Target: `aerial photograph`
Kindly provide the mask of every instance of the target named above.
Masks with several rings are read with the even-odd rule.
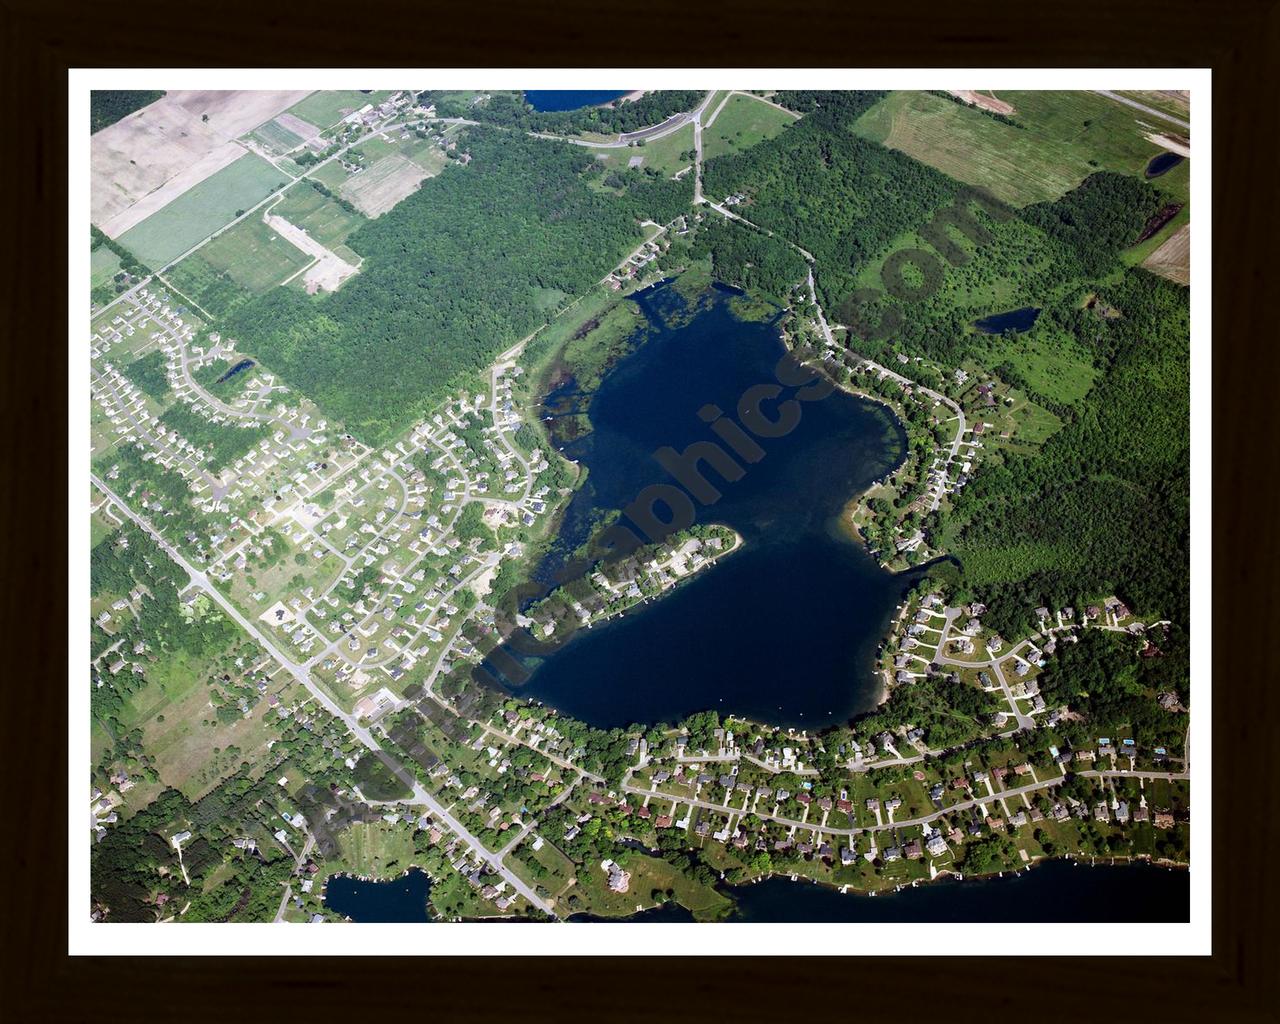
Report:
[[[73,844],[87,856],[88,894],[73,897],[72,915],[109,937],[118,923],[353,924],[318,934],[357,936],[391,922],[1187,924],[1191,917],[1191,90],[548,89],[88,90],[87,207],[87,274],[73,278],[72,373],[88,347],[88,480],[75,470],[71,529],[86,533],[79,486],[88,488],[88,687],[72,686],[72,729],[87,734],[88,764],[73,760]]]

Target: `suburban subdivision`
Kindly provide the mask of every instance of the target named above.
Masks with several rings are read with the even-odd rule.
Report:
[[[541,92],[402,90],[93,92],[91,110],[89,589],[90,907],[93,922],[658,921],[1186,921],[1190,912],[1190,112],[1187,92],[693,90]]]

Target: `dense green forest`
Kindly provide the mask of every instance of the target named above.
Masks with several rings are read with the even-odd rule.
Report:
[[[595,163],[583,149],[507,132],[471,130],[459,142],[473,158],[468,166],[453,165],[385,215],[361,227],[347,243],[366,259],[360,274],[331,296],[311,297],[296,289],[277,288],[236,309],[227,320],[227,331],[362,440],[375,445],[387,440],[433,406],[446,391],[549,318],[545,296],[580,294],[596,282],[640,239],[632,195],[615,196],[587,185]]]
[[[637,100],[616,103],[613,107],[592,106],[562,111],[538,111],[525,101],[522,94],[503,92],[493,94],[486,102],[470,105],[440,92],[419,93],[420,102],[435,102],[438,116],[469,118],[498,126],[540,132],[564,134],[592,132],[602,134],[629,133],[660,123],[677,113],[694,110],[706,95],[705,91],[697,90],[649,91]]]
[[[166,371],[166,355],[161,349],[155,349],[124,366],[122,373],[145,394],[158,402],[164,402],[168,397],[170,389]]]
[[[1061,606],[1116,593],[1143,616],[1159,615],[1185,625],[1189,620],[1189,297],[1186,289],[1140,270],[1130,270],[1116,283],[1099,289],[1099,298],[1121,315],[1107,318],[1086,309],[1076,310],[1072,326],[1079,342],[1091,346],[1104,372],[1067,424],[1033,453],[1010,455],[1003,465],[987,466],[958,497],[954,512],[960,527],[952,549],[963,564],[963,581],[991,607],[985,622],[1008,637],[1027,633],[1034,606]]]
[[[92,90],[90,94],[90,105],[91,135],[119,121],[128,115],[156,101],[165,95],[165,91],[103,90]]]
[[[739,209],[745,218],[803,247],[817,259],[816,280],[821,301],[833,309],[853,290],[856,273],[905,230],[918,226],[959,191],[959,184],[939,172],[898,153],[855,136],[848,129],[849,122],[879,99],[882,94],[853,92],[810,113],[784,133],[740,153],[722,155],[705,164],[704,193],[717,200],[733,194],[744,194],[748,199]]]
[[[717,216],[712,216],[698,230],[690,253],[695,258],[710,256],[715,277],[722,282],[762,295],[774,301],[784,302],[793,286],[806,280],[807,265],[801,256],[783,240],[754,231],[742,225],[729,223]]]
[[[1147,223],[1171,199],[1146,182],[1132,176],[1110,172],[1099,172],[1089,176],[1079,186],[1053,202],[1032,205],[1022,211],[1023,218],[1066,246],[1076,256],[1076,267],[1070,268],[1085,276],[1103,276],[1114,268],[1117,253],[1137,241]]]

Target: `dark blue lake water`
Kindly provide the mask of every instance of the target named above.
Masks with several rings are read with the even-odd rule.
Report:
[[[344,875],[332,875],[326,884],[325,899],[326,906],[356,922],[426,923],[433,920],[427,902],[430,886],[429,876],[416,868],[399,878],[381,881],[368,881]]]
[[[827,397],[799,404],[800,422],[786,437],[758,439],[766,454],[733,483],[701,463],[705,478],[723,495],[716,503],[697,506],[697,521],[730,524],[746,543],[713,567],[637,610],[578,634],[539,665],[522,691],[598,727],[673,720],[708,708],[784,725],[818,727],[842,721],[875,705],[880,687],[872,672],[876,648],[911,577],[887,574],[838,523],[843,506],[902,459],[906,444],[900,425],[882,406],[836,391]],[[558,545],[538,572],[547,578],[565,554],[587,539],[600,512],[625,508],[648,485],[673,480],[653,456],[664,445],[682,452],[693,442],[716,439],[697,413],[710,403],[732,413],[749,387],[772,382],[783,348],[774,324],[741,321],[731,313],[727,294],[712,293],[708,305],[688,322],[670,327],[663,314],[684,305],[675,290],[666,285],[636,297],[649,318],[650,338],[607,373],[595,395],[580,396],[594,429],[564,445],[565,454],[587,465],[588,479],[567,508]]]
[[[606,103],[626,94],[629,90],[524,90],[525,99],[537,110],[547,112],[573,110],[588,106],[594,106]]]
[[[1145,175],[1148,179],[1157,177],[1167,172],[1182,162],[1185,158],[1177,153],[1163,152],[1151,159],[1145,170]]]
[[[974,326],[982,332],[992,334],[1001,334],[1010,330],[1019,333],[1029,330],[1034,324],[1042,310],[1035,307],[1024,307],[1019,309],[986,317],[975,321]]]
[[[1016,875],[959,881],[950,878],[872,897],[841,893],[835,888],[775,877],[757,884],[728,889],[738,909],[732,920],[750,922],[1055,922],[1184,922],[1190,919],[1190,872],[1174,870],[1142,864],[1092,867],[1059,859]]]

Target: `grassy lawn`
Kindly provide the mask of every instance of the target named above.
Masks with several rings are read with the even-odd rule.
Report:
[[[339,849],[338,867],[354,874],[375,877],[393,877],[399,875],[410,866],[414,856],[412,831],[403,824],[376,823],[354,825],[336,836]]]
[[[1143,114],[1099,95],[1083,91],[1001,92],[998,96],[1015,106],[1014,120],[1025,127],[1013,127],[950,100],[922,92],[896,92],[864,114],[854,126],[857,133],[927,163],[964,182],[984,187],[1000,198],[1016,206],[1055,199],[1098,169],[1138,175],[1162,148],[1144,138]],[[1160,180],[1160,186],[1185,200],[1187,196],[1181,182],[1170,173]]]
[[[731,96],[710,127],[703,130],[703,154],[706,161],[727,153],[738,152],[779,134],[797,120],[789,114],[757,98],[740,94]]]
[[[282,173],[256,155],[247,154],[195,186],[122,235],[119,240],[145,263],[159,269],[234,219],[238,211],[250,208],[267,196],[273,188],[284,183]]]
[[[596,155],[605,157],[601,162],[611,169],[616,168],[626,169],[631,159],[638,157],[642,158],[641,168],[653,168],[668,177],[693,164],[693,158],[683,156],[694,149],[693,125],[689,124],[676,131],[659,139],[647,142],[642,146],[635,145],[598,151]]]

